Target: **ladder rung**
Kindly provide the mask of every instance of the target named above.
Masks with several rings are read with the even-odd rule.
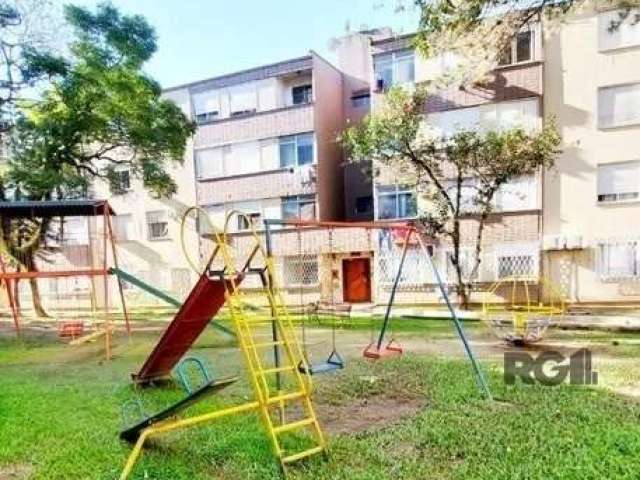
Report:
[[[264,320],[256,320],[244,321],[245,325],[250,326],[270,325],[273,323],[273,320],[266,320],[262,319]]]
[[[265,348],[284,345],[284,341],[273,341],[269,342],[263,342],[255,343],[251,345],[254,349]]]
[[[320,453],[325,449],[321,445],[313,448],[282,458],[281,462],[284,464],[294,462],[301,459],[315,454]]]
[[[290,365],[288,366],[278,367],[267,369],[262,370],[261,373],[266,374],[271,374],[284,372],[291,371],[295,371],[297,367]]]
[[[273,431],[277,434],[283,433],[289,431],[301,428],[315,423],[315,419],[311,418],[307,418],[302,420],[274,427]]]
[[[278,403],[286,401],[299,399],[305,397],[305,392],[299,391],[301,392],[294,392],[271,397],[267,399],[267,403],[270,404]]]

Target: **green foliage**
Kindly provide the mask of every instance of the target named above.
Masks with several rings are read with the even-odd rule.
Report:
[[[460,263],[460,245],[475,240],[476,255],[474,271],[479,267],[483,226],[487,216],[492,212],[494,196],[504,184],[520,176],[534,175],[541,169],[552,167],[561,141],[553,120],[548,120],[540,131],[529,132],[519,127],[489,131],[459,130],[449,136],[436,135],[425,120],[424,107],[428,92],[425,87],[418,87],[412,92],[396,87],[387,94],[383,108],[367,118],[361,124],[347,129],[342,138],[352,161],[370,161],[391,171],[405,183],[415,184],[428,205],[421,220],[427,235],[444,235],[453,247],[452,262],[458,274],[458,292],[465,304],[467,292]],[[478,215],[479,228],[476,239],[461,239],[460,221],[471,214]],[[473,192],[464,199],[463,190]]]
[[[66,70],[66,60],[51,52],[46,40],[45,30],[54,26],[44,24],[50,5],[47,0],[0,0],[0,70],[0,131],[5,134],[11,130],[14,124],[13,112],[15,108],[21,101],[21,95],[24,90],[34,86],[39,82],[61,74]]]
[[[640,445],[640,406],[636,400],[597,388],[562,386],[552,388],[526,385],[503,386],[499,365],[493,363],[489,376],[499,402],[480,401],[466,362],[408,355],[375,363],[355,359],[339,374],[314,377],[315,397],[323,426],[342,427],[359,420],[364,427],[356,431],[329,435],[330,454],[328,459],[315,458],[289,467],[288,479],[431,479],[467,480],[486,479],[637,479]],[[89,344],[73,349],[52,339],[30,340],[0,339],[0,473],[22,465],[32,480],[117,478],[131,447],[118,439],[121,403],[140,396],[148,413],[162,409],[185,395],[176,387],[134,390],[127,381],[154,345],[154,336],[139,334],[131,342],[119,337],[117,356],[113,362],[101,363],[100,344]],[[160,437],[145,450],[131,479],[282,479],[258,415],[243,415],[224,418],[199,427]],[[187,417],[243,402],[252,395],[249,383],[242,371],[242,381],[184,412]],[[237,350],[215,346],[204,349],[202,342],[195,347],[198,354],[211,358],[219,376],[236,372],[241,358]],[[417,407],[411,414],[393,423],[379,421],[375,408],[401,408],[409,402]],[[624,363],[632,373],[639,371],[637,357]],[[411,338],[433,343],[429,334],[412,333]]]
[[[589,4],[603,3],[608,7],[621,9],[620,21],[615,21],[611,28],[618,28],[622,21],[640,22],[640,14],[633,12],[633,8],[640,6],[639,0],[606,0],[602,2],[590,0],[537,0],[533,1],[511,0],[461,0],[454,2],[447,0],[413,0],[420,10],[419,30],[416,39],[416,45],[421,52],[427,56],[431,56],[441,49],[438,45],[442,37],[446,36],[450,47],[452,42],[461,48],[480,42],[485,43],[484,48],[493,50],[492,56],[498,55],[515,33],[530,21],[538,18],[542,15],[550,19],[561,19],[574,10]],[[491,40],[495,40],[498,44],[488,44],[483,26],[487,26],[498,35],[492,35]]]
[[[65,9],[66,19],[73,28],[76,37],[71,46],[71,59],[62,76],[53,82],[37,103],[25,107],[18,125],[9,175],[12,182],[29,198],[40,199],[51,195],[80,196],[96,178],[109,179],[115,168],[122,166],[129,168],[133,176],[142,179],[146,188],[160,196],[169,196],[176,192],[176,184],[166,170],[170,162],[182,162],[186,141],[194,131],[194,125],[173,102],[162,98],[160,86],[140,69],[156,50],[156,38],[153,29],[141,16],[122,16],[111,4],[101,4],[95,13],[81,7],[69,6]]]

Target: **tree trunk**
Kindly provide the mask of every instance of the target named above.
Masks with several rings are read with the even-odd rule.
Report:
[[[13,285],[13,299],[15,308],[18,315],[21,315],[21,305],[20,301],[19,282],[20,279],[15,279],[15,280],[12,285]]]
[[[465,282],[461,264],[460,263],[460,225],[458,219],[454,220],[454,225],[452,238],[453,248],[452,262],[454,266],[456,274],[456,292],[458,299],[459,308],[466,310],[469,308],[469,296],[467,286]]]
[[[39,318],[50,318],[50,316],[43,307],[39,290],[37,279],[31,277],[29,280],[32,296],[32,300],[35,313]]]
[[[29,278],[29,283],[32,295],[32,300],[34,311],[37,317],[42,318],[50,318],[50,316],[43,307],[38,283],[36,278]],[[37,268],[35,264],[34,251],[30,249],[25,255],[24,263],[26,271],[33,272],[38,272]]]

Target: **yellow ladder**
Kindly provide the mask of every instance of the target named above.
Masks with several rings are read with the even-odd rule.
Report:
[[[274,282],[275,274],[272,260],[265,258],[265,264],[261,274],[269,304],[270,314],[247,315],[243,307],[246,303],[245,294],[236,286],[235,275],[228,276],[227,305],[238,336],[239,344],[244,356],[265,426],[271,441],[273,449],[283,468],[288,464],[309,456],[325,451],[326,443],[314,409],[311,397],[311,384],[309,378],[300,372],[298,367],[304,361],[304,356],[295,334],[295,329],[280,292]],[[311,433],[308,446],[294,451],[287,445],[286,436],[305,430]],[[276,331],[276,339],[263,340],[257,337],[265,333],[258,328],[270,325]],[[229,258],[228,252],[222,251],[228,270],[232,270],[233,265]],[[273,383],[277,376],[288,384],[283,387],[279,382]],[[294,410],[294,419],[288,420],[290,409]],[[265,356],[269,349],[273,350],[274,354]],[[276,357],[275,348],[283,354]],[[280,359],[276,365],[276,358]]]

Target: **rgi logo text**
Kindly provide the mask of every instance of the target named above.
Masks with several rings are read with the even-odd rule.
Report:
[[[592,353],[587,349],[581,349],[567,357],[555,350],[546,350],[536,355],[528,352],[518,351],[509,351],[504,354],[504,380],[507,385],[514,385],[518,377],[526,384],[533,384],[537,382],[547,386],[555,386],[564,382],[568,376],[570,385],[595,385],[598,381],[598,373],[592,370]]]

